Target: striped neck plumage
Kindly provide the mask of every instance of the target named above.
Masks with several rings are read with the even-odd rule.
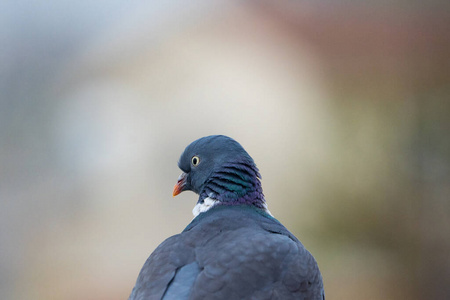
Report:
[[[270,214],[265,201],[260,179],[261,177],[255,163],[244,161],[225,164],[218,170],[214,171],[202,188],[199,199],[196,206],[193,211],[194,216],[206,211],[216,205],[239,205],[244,204],[254,206],[263,210]]]

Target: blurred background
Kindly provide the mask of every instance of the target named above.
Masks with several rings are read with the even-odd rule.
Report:
[[[176,163],[183,149],[194,139],[211,134],[226,134],[238,140],[253,157],[261,170],[263,186],[271,212],[304,243],[317,259],[323,275],[327,299],[450,299],[450,5],[442,1],[121,1],[1,1],[0,5],[0,299],[127,299],[145,259],[164,238],[182,231],[190,221],[197,196],[189,192],[172,199],[172,189],[180,172]]]

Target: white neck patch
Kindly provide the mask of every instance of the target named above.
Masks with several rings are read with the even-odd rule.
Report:
[[[203,200],[203,203],[197,203],[193,209],[192,212],[194,216],[194,218],[198,216],[199,214],[207,211],[219,202],[218,200],[213,199],[209,197],[208,197]]]
[[[263,204],[263,210],[272,217],[273,217],[273,216],[269,210],[268,209],[267,203],[265,201]]]
[[[209,197],[208,197],[203,200],[203,203],[197,203],[193,209],[192,212],[194,216],[194,218],[198,216],[199,214],[207,211],[219,203],[219,201]],[[268,213],[271,217],[272,215],[268,209],[267,206],[267,205],[264,201],[264,210],[267,214]]]

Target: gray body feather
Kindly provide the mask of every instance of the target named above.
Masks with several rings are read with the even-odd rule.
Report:
[[[165,240],[149,257],[141,271],[129,300],[160,299],[319,299],[324,299],[322,278],[315,259],[293,235],[275,219],[259,209],[246,205],[225,206],[221,205],[201,214],[181,233]]]

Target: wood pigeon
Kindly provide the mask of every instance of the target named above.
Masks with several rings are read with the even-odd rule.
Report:
[[[325,299],[321,273],[314,258],[294,235],[272,216],[267,207],[262,190],[259,171],[253,160],[240,144],[231,138],[220,135],[214,135],[201,138],[191,143],[181,155],[178,165],[183,172],[178,179],[173,191],[174,196],[184,191],[191,190],[199,195],[199,199],[193,210],[194,219],[181,233],[170,237],[160,244],[147,260],[141,270],[131,294],[128,300],[161,299],[168,300],[197,299]]]

